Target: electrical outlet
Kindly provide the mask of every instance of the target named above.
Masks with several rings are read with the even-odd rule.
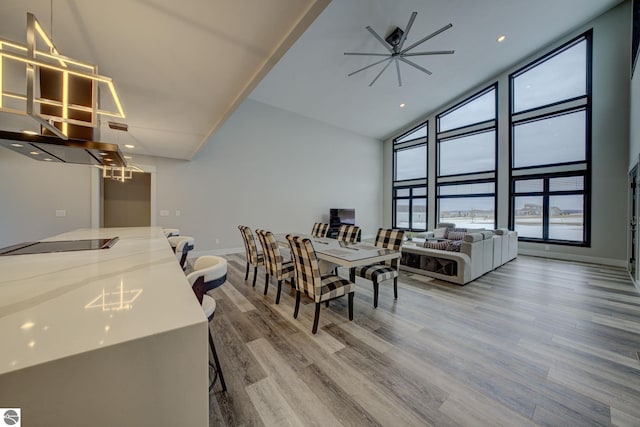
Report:
[[[544,248],[545,251],[549,251],[550,249],[550,245],[545,245]]]
[[[215,239],[216,244],[220,244],[220,239],[218,238]]]
[[[177,217],[181,216],[181,212],[180,210],[176,210],[175,212],[175,216]]]

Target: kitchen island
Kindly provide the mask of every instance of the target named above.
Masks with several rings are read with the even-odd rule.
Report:
[[[104,249],[0,257],[0,408],[20,407],[23,425],[159,426],[168,425],[208,426],[208,360],[207,321],[160,227],[135,228],[82,229],[56,236],[46,240],[75,240],[120,237],[113,247]]]

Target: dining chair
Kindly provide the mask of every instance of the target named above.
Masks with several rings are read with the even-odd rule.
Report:
[[[265,267],[266,273],[264,295],[267,295],[269,280],[270,276],[276,278],[278,284],[276,300],[276,304],[279,304],[281,292],[282,281],[290,278],[292,289],[295,285],[295,273],[293,261],[285,261],[279,249],[279,245],[271,232],[264,230],[255,230],[262,246],[265,260]]]
[[[394,298],[397,299],[398,261],[400,260],[396,259],[390,260],[377,264],[356,267],[353,271],[352,275],[357,276],[372,281],[374,290],[374,307],[377,308],[378,302],[378,289],[381,282],[392,279],[394,280]],[[379,228],[377,234],[375,242],[375,246],[388,249],[396,250],[400,250],[404,233],[402,230]]]
[[[327,236],[327,233],[329,228],[329,224],[316,222],[313,227],[311,235],[314,237],[319,238],[323,238]]]
[[[167,238],[175,254],[180,257],[179,263],[183,270],[185,270],[187,265],[187,258],[188,252],[194,249],[194,238],[189,236],[174,236]]]
[[[338,231],[337,240],[350,243],[355,243],[361,241],[361,230],[358,226],[352,225],[346,225],[342,224]]]
[[[209,362],[209,366],[215,370],[215,377],[210,381],[209,390],[213,388],[218,378],[220,379],[222,390],[226,391],[227,389],[217,353],[212,336],[210,326],[215,314],[216,307],[216,303],[215,299],[205,293],[225,283],[226,283],[227,271],[227,262],[224,258],[216,256],[202,256],[197,258],[194,264],[194,271],[187,275],[187,279],[206,316],[208,320],[208,336],[209,344],[213,357],[214,363]]]
[[[315,313],[312,333],[315,334],[318,328],[320,309],[321,303],[325,302],[327,305],[330,300],[340,297],[344,295],[348,295],[348,307],[349,321],[353,320],[353,300],[355,288],[355,284],[351,281],[333,274],[329,274],[321,275],[317,256],[310,239],[298,236],[287,235],[291,250],[293,262],[295,266],[296,282],[296,300],[294,312],[294,318],[297,318],[299,310],[301,293],[304,292],[315,301]]]
[[[252,286],[255,287],[256,282],[257,270],[259,266],[265,266],[265,258],[263,253],[258,250],[255,239],[249,227],[240,225],[238,227],[242,235],[245,247],[246,257],[246,263],[245,282],[248,278],[250,265],[254,265],[254,277]]]

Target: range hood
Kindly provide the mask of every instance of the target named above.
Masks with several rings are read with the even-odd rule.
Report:
[[[53,162],[121,167],[126,167],[127,163],[117,144],[89,141],[78,139],[71,139],[64,140],[55,136],[43,135],[32,135],[21,132],[16,132],[0,130],[0,145],[32,159],[48,162]]]

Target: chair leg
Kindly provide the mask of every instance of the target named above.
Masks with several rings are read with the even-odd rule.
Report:
[[[257,270],[258,267],[256,265],[254,268],[254,272],[253,285],[251,286],[255,287],[256,284]]]
[[[394,299],[397,299],[398,297],[398,291],[397,287],[398,277],[394,278]]]
[[[296,300],[294,312],[294,319],[297,318],[299,310],[300,303],[301,293],[300,291],[296,291]]]
[[[349,280],[354,283],[355,283],[356,277],[355,272],[355,268],[350,268],[349,273]]]
[[[295,277],[292,277],[290,281],[291,287],[291,288],[295,290],[296,289],[295,284]]]
[[[321,303],[320,304],[319,302],[315,304],[315,312],[314,321],[313,325],[312,332],[314,335],[316,333],[318,328],[319,318]]]
[[[222,389],[222,391],[227,391],[226,385],[220,365],[216,349],[212,337],[210,329],[209,331],[209,341],[212,351],[215,363],[216,377],[209,387],[209,391],[212,389],[218,377],[220,378]]]
[[[250,265],[249,262],[247,262],[246,266],[245,279],[244,278],[245,282],[248,278]]]
[[[373,280],[374,296],[374,308],[377,308],[378,304],[378,294],[379,288],[378,284],[376,280]]]
[[[269,280],[269,276],[268,272],[265,276],[265,284],[264,295],[267,295],[268,286]]]
[[[328,299],[325,303],[325,306],[328,307],[329,307],[329,301]]]
[[[278,280],[278,284],[276,300],[276,304],[279,304],[281,292],[282,280]]]
[[[353,306],[354,296],[354,292],[350,292],[348,295],[348,306],[349,320],[352,321],[353,319]]]

